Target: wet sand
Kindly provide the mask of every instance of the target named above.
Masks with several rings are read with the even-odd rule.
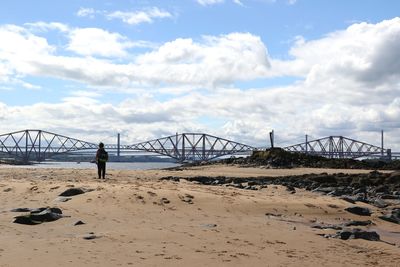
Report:
[[[95,180],[97,170],[61,169],[25,169],[0,166],[0,266],[207,266],[400,266],[400,225],[379,220],[379,211],[373,206],[361,204],[376,212],[367,218],[348,213],[343,209],[352,205],[340,199],[298,189],[296,194],[291,194],[280,186],[270,186],[257,191],[218,186],[207,186],[186,182],[160,181],[159,178],[167,176],[224,176],[247,177],[291,175],[308,173],[369,172],[360,170],[239,168],[234,166],[203,166],[180,170],[121,171],[110,170],[106,181]],[[381,234],[381,239],[395,245],[358,239],[354,240],[327,239],[317,234],[335,232],[335,230],[322,230],[309,227],[313,222],[337,224],[350,220],[372,220],[374,224],[369,228]],[[36,208],[49,206],[61,208],[67,217],[37,225],[24,225],[12,223],[13,217],[21,214],[9,211],[19,207]],[[71,187],[80,187],[94,190],[74,197],[68,202],[54,201],[60,193]],[[79,219],[86,224],[73,226]],[[88,240],[82,238],[89,235],[96,238]]]

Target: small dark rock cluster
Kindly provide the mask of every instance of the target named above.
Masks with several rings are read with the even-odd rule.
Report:
[[[361,216],[370,216],[371,214],[371,210],[365,207],[353,206],[351,207],[345,208],[345,210],[351,213]]]
[[[96,233],[92,232],[89,232],[89,233],[83,236],[82,238],[86,240],[91,240],[96,239],[101,237],[94,234]]]
[[[44,208],[37,208],[33,209],[27,208],[16,208],[11,210],[11,212],[24,212],[29,214],[26,214],[14,217],[14,223],[29,225],[35,225],[40,224],[44,222],[51,222],[59,219],[65,217],[62,213],[62,209],[55,207],[48,207]],[[71,200],[71,196],[82,194],[93,190],[72,187],[59,194],[59,197],[54,201],[61,202],[65,202]],[[75,225],[85,224],[79,221]]]
[[[78,221],[73,224],[75,226],[82,225],[86,224],[82,221],[80,220]]]
[[[390,222],[398,224],[400,224],[400,208],[395,208],[397,209],[393,209],[390,214],[386,214],[382,216],[378,217],[381,219]]]
[[[362,239],[372,241],[381,241],[379,234],[374,231],[367,231],[362,229],[356,228],[351,229],[349,228],[342,228],[341,226],[337,225],[314,225],[311,227],[319,229],[329,229],[340,230],[333,234],[319,234],[322,236],[326,238],[338,238],[343,240],[354,239]]]
[[[344,223],[344,226],[348,227],[353,226],[368,226],[372,224],[372,221],[368,220],[366,221],[351,221]]]
[[[13,212],[29,212],[29,214],[14,217],[14,223],[30,225],[34,225],[43,223],[44,222],[49,222],[57,220],[62,217],[63,217],[61,209],[52,207],[54,208],[41,208],[35,209],[19,208],[11,210]]]
[[[59,194],[59,196],[64,197],[68,197],[77,195],[82,194],[86,192],[85,190],[81,188],[77,188],[73,187],[74,188],[70,188]]]
[[[362,221],[353,220],[340,224],[333,224],[317,223],[313,223],[311,226],[311,228],[320,229],[327,229],[342,230],[352,226],[368,226],[372,224],[372,221],[368,220],[366,221]]]
[[[379,234],[374,231],[367,231],[357,228],[353,228],[355,229],[346,229],[339,231],[335,234],[331,235],[324,235],[325,237],[329,237],[338,238],[343,240],[354,239],[362,239],[372,241],[380,241],[380,237]]]
[[[211,223],[207,224],[201,224],[202,227],[207,228],[213,228],[217,227],[217,224]]]

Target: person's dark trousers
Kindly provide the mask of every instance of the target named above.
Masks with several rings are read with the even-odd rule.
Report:
[[[98,162],[97,166],[98,168],[98,176],[100,180],[101,178],[105,179],[106,166],[106,162]]]

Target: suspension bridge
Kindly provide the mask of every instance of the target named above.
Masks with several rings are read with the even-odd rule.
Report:
[[[119,135],[117,144],[105,144],[105,149],[119,157],[122,152],[137,151],[148,152],[172,158],[179,162],[190,161],[208,161],[220,157],[230,155],[245,154],[249,155],[253,151],[267,148],[259,148],[219,137],[203,133],[181,133],[148,141],[127,145],[121,145]],[[87,152],[94,154],[98,147],[97,143],[89,142],[42,130],[23,130],[0,135],[0,159],[13,159],[25,162],[34,161],[40,162],[53,157],[56,155]],[[333,158],[358,158],[362,157],[390,155],[391,151],[388,149],[363,142],[341,136],[332,136],[314,140],[282,148],[290,152],[305,153]]]

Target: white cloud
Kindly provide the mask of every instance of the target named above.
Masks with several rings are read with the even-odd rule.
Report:
[[[190,39],[179,39],[164,44],[158,50],[138,56],[137,63],[144,74],[153,77],[153,81],[174,83],[181,84],[195,84],[201,86],[212,86],[222,83],[230,83],[236,80],[246,80],[264,76],[268,73],[269,63],[267,52],[260,38],[248,33],[234,33],[215,37],[209,36],[204,37],[202,42],[197,43]]]
[[[332,33],[320,39],[308,41],[298,39],[295,46],[289,51],[294,60],[284,61],[274,60],[272,65],[277,67],[273,69],[280,75],[293,75],[306,77],[310,82],[316,79],[321,80],[318,76],[323,74],[327,80],[334,79],[338,75],[356,82],[363,82],[365,83],[389,81],[397,76],[399,72],[398,63],[397,59],[400,57],[398,49],[393,49],[400,40],[400,18],[394,19],[375,24],[369,24],[365,23],[355,24],[345,30]]]
[[[51,30],[58,31],[62,34],[61,38],[65,38],[69,40],[69,43],[61,47],[81,55],[88,56],[115,57],[122,57],[128,54],[126,50],[130,48],[140,47],[141,48],[154,48],[156,45],[150,42],[141,40],[137,41],[131,41],[126,37],[118,33],[106,31],[100,28],[73,28],[65,24],[54,22],[46,23],[48,22],[36,22],[34,23],[26,23],[27,29],[21,27],[22,31],[33,36],[36,32],[40,34],[46,33]]]
[[[10,56],[16,56],[20,58],[27,57],[31,58],[31,55],[36,55],[51,54],[56,50],[54,46],[49,45],[46,38],[36,36],[32,34],[24,28],[13,25],[6,25],[0,28],[0,38],[3,42],[0,42],[0,59],[8,58]]]
[[[94,17],[96,13],[96,11],[92,8],[85,8],[81,7],[77,12],[76,15],[79,17],[85,17],[94,18]]]
[[[9,75],[11,75],[11,72],[7,66],[0,61],[0,82],[4,82],[8,80]]]
[[[82,96],[83,97],[88,97],[95,98],[100,96],[102,95],[97,92],[88,91],[84,90],[79,90],[71,92],[72,97],[73,96],[80,97]]]
[[[225,3],[225,0],[196,0],[198,4],[202,5],[203,6],[211,6],[213,5]],[[273,4],[277,2],[277,0],[251,0],[254,2],[263,2],[269,4]],[[232,2],[238,5],[245,7],[246,5],[244,4],[245,0],[232,0]],[[285,0],[288,5],[295,5],[297,2],[297,0]],[[247,2],[252,2],[249,0],[247,0]]]
[[[69,34],[70,41],[67,47],[67,49],[81,55],[88,56],[116,57],[122,57],[127,55],[126,49],[133,46],[133,43],[131,42],[125,37],[117,33],[111,33],[102,29],[96,28],[79,28],[71,31]]]
[[[64,33],[69,31],[70,29],[68,25],[62,23],[56,22],[49,22],[51,23],[41,21],[40,22],[30,23],[25,23],[26,26],[33,31],[39,31],[46,32],[50,30],[56,30]]]
[[[259,2],[267,4],[275,4],[279,2],[286,2],[286,4],[291,5],[295,5],[297,2],[297,0],[232,0],[232,2],[241,6],[247,6],[243,3],[246,2]],[[197,0],[198,3],[202,2],[206,2],[205,3],[201,5],[212,5],[225,2],[225,0]]]
[[[219,84],[230,83],[236,80],[246,80],[264,76],[268,73],[269,63],[266,49],[259,37],[246,33],[234,33],[226,35],[211,37],[204,37],[199,43],[189,39],[180,39],[167,43],[152,51],[138,56],[135,61],[128,64],[117,64],[104,60],[93,58],[68,57],[54,54],[56,49],[48,44],[45,38],[36,36],[20,28],[16,31],[6,29],[0,30],[0,37],[4,36],[5,41],[0,44],[0,53],[15,72],[24,75],[47,76],[83,82],[89,85],[127,87],[140,84],[153,86],[162,83],[169,85],[189,85],[199,87],[211,87]],[[121,35],[94,28],[84,28],[69,31],[71,41],[66,48],[83,56],[118,57],[127,55],[126,49],[134,44]]]
[[[80,17],[88,17],[92,19],[97,15],[105,16],[109,20],[115,19],[119,19],[126,23],[132,25],[137,25],[143,23],[153,23],[157,19],[172,18],[173,14],[165,10],[161,9],[157,7],[149,7],[141,10],[135,11],[121,11],[119,10],[110,12],[102,10],[96,10],[92,8],[81,8],[77,11],[76,15]]]
[[[124,22],[131,25],[135,25],[143,23],[153,23],[155,18],[156,19],[169,18],[173,17],[171,13],[167,11],[163,10],[160,9],[156,7],[152,7],[145,10],[139,11],[130,12],[116,11],[106,14],[107,19],[120,19]]]
[[[26,74],[30,74],[32,70],[32,62],[42,61],[46,56],[51,55],[56,52],[56,47],[49,45],[46,38],[41,37],[34,35],[24,28],[13,25],[0,26],[0,38],[3,42],[0,42],[0,64],[2,71],[2,80],[11,84],[18,84],[29,89],[38,89],[39,87],[23,81],[21,79]]]
[[[15,85],[21,86],[24,88],[32,90],[41,89],[41,87],[24,81],[21,79],[22,77],[15,76],[12,70],[6,65],[1,64],[1,60],[0,62],[0,84]],[[12,87],[6,86],[1,86],[1,89],[6,90],[12,90]]]
[[[219,4],[224,2],[224,0],[197,0],[197,2],[201,5],[205,6],[210,5]]]
[[[197,0],[197,3],[203,6],[210,6],[225,3],[225,0]],[[241,0],[232,0],[233,3],[241,6],[245,6]]]
[[[241,6],[245,6],[244,5],[240,0],[233,0],[234,3]]]
[[[16,83],[21,85],[23,87],[27,89],[34,90],[38,90],[42,88],[41,86],[36,85],[26,82],[25,82],[21,80],[16,80]]]

